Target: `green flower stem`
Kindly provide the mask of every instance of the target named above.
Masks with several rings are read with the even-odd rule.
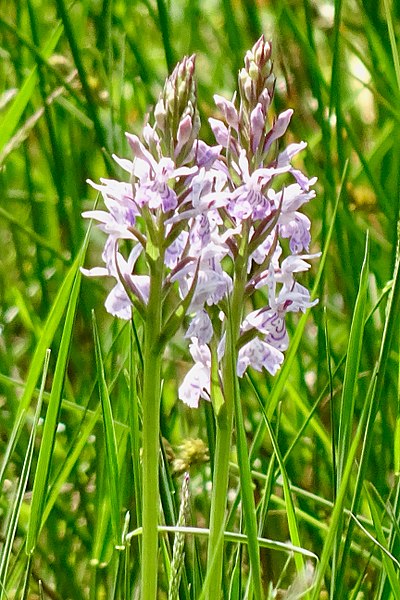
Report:
[[[143,391],[143,439],[142,443],[143,451],[142,457],[143,475],[143,503],[142,508],[143,528],[141,572],[141,600],[157,600],[158,550],[159,483],[158,478],[159,452],[160,410],[161,374],[162,351],[159,346],[161,327],[161,296],[163,273],[163,258],[157,255],[155,259],[149,258],[151,262],[151,276],[149,298],[145,328]]]
[[[223,561],[223,552],[224,546],[222,537],[224,528],[228,484],[229,464],[231,453],[231,442],[233,422],[233,403],[228,404],[226,401],[217,420],[216,429],[216,442],[210,520],[210,532],[208,548],[208,569],[213,568],[214,571],[210,581],[208,598],[218,599],[221,594],[221,588]]]
[[[246,278],[246,256],[247,236],[244,235],[241,253],[236,261],[234,286],[231,300],[230,317],[230,324],[227,328],[225,352],[222,369],[224,403],[216,417],[216,442],[210,520],[210,533],[208,551],[208,569],[214,569],[209,586],[208,598],[215,600],[221,597],[221,589],[224,547],[223,540],[229,472],[229,464],[231,452],[236,374],[234,370],[238,357],[233,355],[239,337]]]
[[[247,448],[246,439],[240,395],[239,383],[236,369],[238,354],[238,345],[245,293],[249,247],[247,242],[248,232],[243,235],[239,256],[236,262],[236,275],[228,325],[222,380],[225,396],[234,407],[235,417],[237,454],[240,478],[241,495],[246,531],[249,541],[248,547],[254,596],[255,600],[261,600],[263,596],[259,558],[259,547],[257,539],[257,526],[255,502],[252,487],[252,480]]]

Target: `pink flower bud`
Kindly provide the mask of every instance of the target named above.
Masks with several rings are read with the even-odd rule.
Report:
[[[189,141],[193,128],[192,123],[192,119],[190,115],[186,115],[186,116],[182,118],[179,124],[177,135],[177,144],[175,150],[175,156],[177,157],[181,151],[184,145]]]
[[[285,134],[293,114],[293,109],[288,109],[279,115],[275,123],[270,131],[267,136],[264,146],[264,152],[267,152],[271,146],[273,142],[281,137]]]
[[[214,95],[214,100],[216,105],[223,114],[228,125],[234,128],[237,132],[238,128],[238,123],[239,119],[237,110],[232,102],[219,95]]]
[[[250,132],[252,149],[253,153],[256,153],[261,140],[261,138],[264,132],[265,124],[265,115],[262,108],[262,104],[258,103],[254,110],[251,112],[250,119]]]
[[[160,98],[155,107],[154,114],[157,126],[162,130],[165,128],[166,111],[164,102],[162,98]]]

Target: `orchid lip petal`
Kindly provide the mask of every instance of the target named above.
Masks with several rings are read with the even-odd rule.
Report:
[[[110,215],[108,212],[99,210],[92,210],[88,211],[84,211],[81,215],[85,218],[88,218],[96,220],[102,223],[109,223],[110,221]]]
[[[131,174],[133,170],[133,161],[127,159],[121,158],[114,154],[112,154],[112,157],[119,166],[126,171]]]
[[[85,269],[87,268],[80,267],[80,272],[84,275],[89,277],[93,277],[106,276],[110,275],[109,271],[106,268],[102,267],[94,267],[90,269]]]

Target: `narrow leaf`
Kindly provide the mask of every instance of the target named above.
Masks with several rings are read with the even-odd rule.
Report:
[[[97,372],[99,391],[103,414],[103,421],[105,433],[106,455],[106,459],[109,477],[110,489],[111,514],[115,544],[118,544],[120,537],[120,499],[118,482],[119,480],[118,459],[117,444],[109,394],[105,378],[101,348],[95,316],[93,311],[92,317],[96,359]]]
[[[34,550],[40,530],[43,524],[42,518],[54,445],[59,412],[61,404],[64,381],[66,372],[75,314],[80,288],[81,275],[78,271],[76,274],[69,302],[56,364],[52,388],[45,421],[33,489],[31,511],[28,528],[26,546],[26,551],[29,555]],[[79,258],[82,258],[82,252]]]
[[[20,119],[22,114],[30,100],[35,90],[38,78],[37,67],[34,67],[29,75],[26,79],[0,123],[0,152],[8,142],[12,135]],[[48,58],[54,50],[58,42],[63,31],[63,26],[58,24],[44,47],[42,54],[44,58]]]

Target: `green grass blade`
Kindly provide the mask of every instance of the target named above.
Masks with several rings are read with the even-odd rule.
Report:
[[[398,98],[399,90],[395,64],[392,62],[396,60],[389,32],[389,39],[391,47],[390,52],[387,42],[387,35],[380,35],[380,32],[376,29],[375,11],[364,17],[366,17],[363,21],[366,37],[370,46],[372,59],[376,63],[377,60],[381,66],[378,71],[375,67],[374,74],[375,84],[391,103],[393,103],[393,97]],[[390,29],[390,18],[384,26],[384,30]]]
[[[22,410],[24,411],[20,411],[18,418],[14,422],[12,430],[3,458],[0,468],[0,489],[2,488],[4,475],[14,449],[16,445],[18,439],[21,433],[26,415],[26,410]]]
[[[392,200],[386,191],[372,171],[369,163],[364,153],[361,149],[357,134],[354,131],[350,124],[343,120],[342,124],[351,143],[354,150],[357,154],[362,165],[363,170],[376,194],[379,202],[384,212],[394,218],[397,216],[393,212],[393,204]]]
[[[377,495],[377,492],[371,483],[367,483],[364,487],[367,497],[369,506],[374,524],[374,530],[376,538],[382,554],[382,566],[389,581],[392,592],[395,600],[400,600],[400,593],[399,564],[390,554],[385,537],[382,529],[381,520],[379,513],[377,504],[374,497]]]
[[[326,80],[321,70],[320,60],[316,53],[314,48],[310,45],[309,40],[304,33],[304,29],[300,25],[298,17],[287,2],[281,0],[280,13],[279,18],[285,26],[289,26],[292,30],[295,37],[298,42],[299,46],[304,54],[304,59],[310,67],[313,77],[317,79],[322,90],[326,92],[329,88]]]
[[[275,454],[273,454],[270,459],[266,476],[263,490],[262,495],[262,499],[260,503],[258,508],[259,514],[259,535],[262,535],[267,517],[271,499],[275,478],[274,474],[275,470]],[[255,472],[252,472],[253,477]]]
[[[87,104],[87,108],[89,116],[93,122],[98,142],[101,149],[106,150],[108,146],[106,137],[103,126],[99,118],[98,113],[97,106],[94,100],[93,93],[90,87],[88,78],[81,54],[71,22],[69,12],[64,0],[56,0],[56,4],[64,26],[66,36],[68,40],[82,86],[83,91]],[[112,163],[109,159],[108,155],[105,155],[108,166],[112,169]]]
[[[39,396],[32,426],[21,474],[18,485],[13,508],[12,509],[6,533],[6,537],[2,549],[0,564],[0,582],[6,582],[7,572],[18,521],[31,467],[33,457],[35,436],[37,432],[37,427],[41,409],[50,356],[49,349],[46,354],[43,369],[43,373]],[[4,588],[0,588],[0,600],[2,600]]]
[[[165,4],[164,0],[157,0],[158,16],[159,24],[161,32],[165,55],[168,72],[171,73],[175,65],[175,61],[172,47],[171,43],[170,28],[170,21],[166,4]]]
[[[20,222],[20,220],[15,217],[7,211],[2,207],[0,205],[0,215],[10,223],[14,226],[20,229],[27,237],[33,241],[40,247],[47,250],[56,257],[65,262],[69,262],[69,257],[58,249],[53,246],[48,240]]]
[[[137,370],[136,359],[138,363],[140,361],[135,350],[134,332],[132,325],[130,340],[129,373],[129,393],[130,405],[129,414],[130,436],[132,458],[134,495],[135,501],[135,510],[138,526],[142,525],[141,511],[142,513],[141,504],[142,493],[140,459],[140,430],[139,407],[139,398],[136,385]]]
[[[75,442],[71,453],[69,454],[64,462],[61,470],[51,485],[43,513],[43,521],[46,522],[49,515],[61,491],[62,487],[68,480],[69,475],[78,461],[86,444],[96,425],[101,417],[101,404],[89,416],[86,423],[83,425],[78,438]]]
[[[359,443],[365,428],[367,416],[369,417],[369,413],[373,397],[375,384],[375,378],[373,378],[369,393],[363,408],[363,412],[347,456],[340,484],[331,517],[327,535],[324,541],[323,548],[316,574],[311,600],[319,600],[320,594],[326,572],[328,568],[331,556],[334,551],[339,526],[343,517],[343,512],[346,498],[348,491],[348,487]]]
[[[397,85],[400,92],[400,63],[398,49],[396,40],[391,7],[390,8],[388,0],[384,0],[384,7],[387,23],[389,35],[392,54],[393,62],[395,70],[396,75]]]
[[[96,494],[96,505],[98,508],[96,519],[95,531],[91,549],[91,563],[97,567],[100,565],[109,563],[111,559],[110,538],[112,534],[112,542],[114,542],[114,538],[112,530],[110,526],[110,517],[111,511],[108,492],[108,483],[106,474],[102,472],[97,485]],[[105,464],[101,461],[101,465]]]
[[[387,536],[388,542],[388,546],[392,555],[396,557],[400,555],[400,521],[399,517],[400,511],[399,509],[400,505],[400,479],[397,475],[397,481],[395,485],[395,497],[392,507],[388,502],[386,505],[387,511],[387,515],[390,519],[390,529]],[[387,579],[386,573],[382,571],[380,579],[380,590],[383,590],[381,595],[384,599],[386,591],[390,585]],[[394,472],[399,473],[399,470]]]
[[[251,575],[254,591],[254,597],[260,600],[263,596],[261,582],[261,573],[258,541],[257,534],[257,525],[255,503],[252,485],[251,471],[250,467],[246,436],[239,387],[237,384],[234,396],[235,408],[236,438],[237,454],[239,468],[240,486],[240,490],[243,507],[243,520],[248,538],[248,548],[251,571]],[[232,352],[232,356],[236,355]]]
[[[307,425],[312,429],[326,451],[328,456],[331,448],[329,436],[320,420],[315,413],[314,407],[310,410],[306,402],[290,381],[287,381],[286,386],[291,399],[298,409],[300,414],[307,418],[302,426],[303,432]],[[321,395],[318,400],[322,400]]]
[[[258,10],[258,3],[254,0],[242,0],[243,5],[245,14],[247,20],[249,33],[254,41],[259,38],[263,31],[263,26],[261,22],[261,11]]]
[[[241,584],[242,554],[241,548],[239,545],[235,553],[236,555],[234,561],[234,566],[232,571],[232,575],[229,588],[229,600],[240,600],[241,596]]]
[[[27,378],[24,392],[19,405],[19,414],[28,408],[30,402],[40,373],[41,367],[47,348],[50,347],[57,329],[62,318],[66,307],[69,300],[73,284],[75,280],[77,272],[81,264],[81,258],[78,256],[70,268],[65,277],[62,285],[55,299],[48,317],[43,327],[43,331],[34,353]]]
[[[8,142],[12,135],[20,119],[36,88],[38,77],[36,66],[25,81],[0,123],[0,152]],[[42,56],[47,58],[52,54],[58,42],[63,31],[63,26],[58,24],[43,49]]]
[[[275,434],[272,428],[263,402],[256,389],[253,387],[264,421],[268,430],[269,435],[279,467],[282,477],[286,510],[291,543],[296,546],[301,547],[300,538],[296,515],[292,495],[289,479]],[[296,554],[294,558],[296,566],[298,572],[302,572],[305,565],[301,554]]]
[[[237,22],[236,12],[233,8],[231,0],[222,0],[222,8],[224,15],[225,25],[232,63],[234,75],[241,66],[242,60],[241,52],[244,45],[241,34],[241,30]]]
[[[35,45],[29,38],[24,36],[19,29],[16,28],[15,25],[5,19],[0,14],[0,24],[15,36],[21,46],[28,48],[30,52],[35,58],[38,64],[42,65],[57,81],[62,87],[64,87],[79,105],[83,106],[81,98],[79,94],[74,87],[57,69],[49,60],[49,58],[45,58]]]
[[[118,456],[116,436],[109,394],[105,378],[101,348],[95,316],[93,311],[93,331],[95,347],[97,372],[100,399],[102,407],[105,436],[106,454],[106,460],[109,478],[109,489],[112,521],[115,544],[119,543],[120,537],[120,505],[119,482]]]
[[[60,470],[57,474],[51,485],[43,514],[43,520],[46,521],[61,491],[64,484],[68,482],[70,476],[76,464],[79,464],[79,459],[90,437],[101,418],[102,407],[99,403],[94,411],[69,402],[64,399],[62,405],[64,409],[80,416],[82,413],[82,418],[78,433],[72,441],[70,449],[64,461]],[[123,434],[126,426],[123,423],[117,422],[119,436]],[[93,390],[98,386],[97,379],[93,384]],[[88,403],[93,395],[90,392]],[[113,388],[113,381],[109,389]],[[119,372],[116,376],[118,379]]]
[[[332,47],[333,49],[330,94],[330,104],[329,111],[331,115],[333,112],[335,101],[340,102],[340,71],[339,64],[341,47],[340,49],[340,30],[342,6],[342,0],[335,0],[334,4],[335,6],[334,18],[333,41]]]
[[[394,334],[398,331],[398,315],[400,312],[400,238],[398,237],[396,252],[396,259],[394,267],[392,287],[386,308],[386,315],[380,348],[380,352],[373,379],[376,378],[373,390],[373,397],[371,407],[371,413],[366,424],[363,442],[363,448],[359,463],[357,478],[354,489],[351,511],[353,514],[357,513],[360,502],[363,485],[372,443],[372,436],[376,419],[381,403],[382,393],[385,388],[385,379],[387,372],[387,367]],[[343,584],[344,572],[349,555],[352,533],[354,523],[350,521],[342,553],[341,564],[341,568],[338,572],[338,577],[336,583],[339,595]],[[400,233],[400,221],[397,225],[398,236]]]
[[[356,394],[357,379],[359,370],[362,347],[367,295],[369,270],[369,239],[367,235],[364,259],[361,271],[359,289],[354,310],[350,331],[342,394],[340,406],[340,414],[338,438],[338,471],[337,478],[339,484],[343,471],[344,465],[351,440],[353,428],[353,418]]]
[[[28,555],[32,553],[36,545],[38,536],[43,523],[43,512],[54,445],[58,417],[62,398],[62,394],[67,365],[76,308],[80,290],[81,274],[77,271],[67,309],[63,331],[56,364],[50,399],[46,415],[32,495],[32,502],[26,542],[26,551]],[[80,252],[78,265],[82,260],[84,252]]]

